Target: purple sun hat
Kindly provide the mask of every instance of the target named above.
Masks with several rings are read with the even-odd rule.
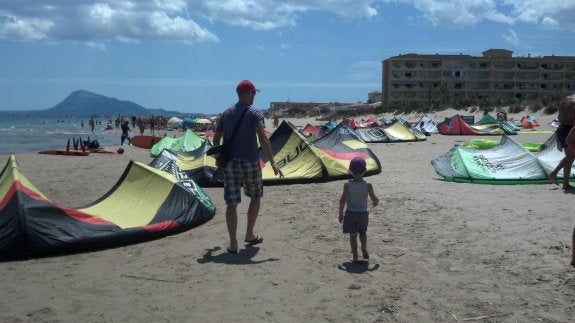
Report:
[[[360,174],[366,170],[366,162],[363,158],[359,157],[354,157],[351,161],[348,169],[348,173],[352,175],[356,175]]]

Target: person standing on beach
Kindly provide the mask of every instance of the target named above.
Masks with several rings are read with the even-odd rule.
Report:
[[[94,133],[95,123],[94,117],[92,117],[89,121],[89,125],[91,129],[92,134]]]
[[[551,183],[558,185],[557,178],[558,172],[563,168],[563,174],[562,187],[564,191],[570,191],[574,189],[574,187],[570,185],[569,180],[571,169],[575,159],[575,132],[574,128],[575,122],[575,93],[564,98],[559,108],[558,117],[559,126],[556,132],[557,140],[563,150],[565,157],[561,160],[553,171],[549,175]],[[575,227],[572,234],[572,258],[570,264],[575,267]]]
[[[367,201],[368,197],[371,199],[372,207],[378,206],[379,201],[374,192],[373,186],[364,179],[366,168],[366,163],[364,159],[360,157],[356,157],[351,160],[348,171],[353,177],[353,178],[344,184],[343,192],[340,199],[339,214],[339,222],[343,224],[343,233],[349,233],[352,258],[354,262],[358,261],[358,248],[357,240],[358,236],[361,243],[362,259],[369,259],[369,254],[367,250],[367,231],[369,216]]]
[[[247,224],[244,242],[253,245],[263,242],[263,237],[255,234],[254,229],[260,207],[260,202],[263,192],[262,172],[259,163],[258,138],[264,152],[268,158],[275,175],[283,177],[283,173],[274,160],[270,142],[265,133],[264,114],[253,106],[255,95],[258,90],[249,80],[243,80],[235,87],[238,98],[237,103],[224,111],[217,125],[213,140],[214,145],[219,145],[223,136],[226,147],[230,150],[231,160],[223,169],[224,179],[224,197],[226,204],[226,220],[230,243],[227,249],[228,253],[238,253],[238,244],[236,235],[237,229],[237,204],[241,202],[241,187],[243,183],[245,195],[251,198],[247,213]],[[232,137],[235,128],[236,134]]]
[[[130,131],[129,126],[129,121],[125,121],[121,126],[122,133],[121,138],[121,146],[123,145],[124,141],[125,140],[127,139],[128,140],[128,144],[131,145],[131,140],[128,132]]]
[[[557,178],[558,172],[563,169],[563,183],[562,187],[564,191],[574,189],[574,187],[570,185],[569,180],[571,169],[575,159],[575,131],[573,126],[575,125],[575,93],[564,98],[559,108],[558,115],[559,126],[556,132],[557,140],[563,150],[565,157],[561,160],[553,171],[548,175],[551,183],[558,185]]]

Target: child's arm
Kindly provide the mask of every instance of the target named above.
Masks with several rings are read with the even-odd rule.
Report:
[[[379,201],[377,197],[375,195],[373,187],[371,183],[368,183],[368,194],[372,202],[372,207],[376,207],[378,205]]]
[[[347,200],[348,190],[348,183],[345,183],[344,185],[343,192],[340,199],[339,208],[339,222],[341,223],[343,222],[344,214],[344,208],[346,204]]]

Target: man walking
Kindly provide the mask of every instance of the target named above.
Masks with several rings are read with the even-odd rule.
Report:
[[[213,140],[215,146],[219,145],[223,135],[224,142],[231,155],[231,159],[223,169],[224,177],[224,197],[226,204],[226,219],[230,242],[227,251],[231,253],[238,253],[238,245],[236,233],[237,229],[237,206],[241,201],[241,186],[244,185],[244,192],[250,199],[247,215],[247,224],[244,242],[251,244],[257,244],[263,242],[263,237],[255,234],[254,229],[260,207],[260,202],[263,192],[262,172],[259,163],[258,139],[276,175],[283,177],[283,173],[275,162],[270,143],[265,133],[264,117],[262,112],[252,106],[257,90],[249,80],[243,80],[236,87],[238,102],[224,111],[217,125]]]

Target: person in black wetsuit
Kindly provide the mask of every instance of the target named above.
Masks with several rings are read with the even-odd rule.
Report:
[[[130,131],[129,126],[129,121],[125,121],[121,126],[122,133],[121,138],[121,147],[126,139],[128,140],[128,144],[131,145],[131,140],[128,132]]]

